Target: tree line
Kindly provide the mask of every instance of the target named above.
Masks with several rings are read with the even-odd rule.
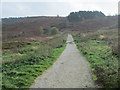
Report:
[[[86,19],[92,19],[96,18],[105,17],[105,15],[100,11],[81,11],[77,12],[71,12],[67,17],[70,22],[78,21],[82,21]]]

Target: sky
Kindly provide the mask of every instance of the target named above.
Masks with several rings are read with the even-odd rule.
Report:
[[[65,16],[69,15],[70,12],[81,11],[85,10],[88,11],[95,11],[93,10],[101,11],[106,15],[114,15],[118,13],[118,1],[120,0],[88,0],[90,1],[86,0],[3,0],[1,1],[2,7],[2,18],[14,17],[18,17],[35,16],[57,16],[57,15],[61,16]]]

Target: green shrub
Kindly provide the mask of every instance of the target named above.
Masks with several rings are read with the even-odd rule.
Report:
[[[59,30],[57,27],[51,27],[50,30],[50,34],[53,35],[57,34]]]

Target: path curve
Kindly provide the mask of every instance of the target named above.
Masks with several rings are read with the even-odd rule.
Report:
[[[36,79],[32,86],[29,88],[94,88],[95,86],[93,80],[91,78],[90,66],[88,62],[86,60],[80,53],[76,47],[75,43],[74,42],[72,43],[68,43],[65,49],[57,61],[47,70],[40,76],[37,78]],[[69,42],[73,41],[73,39],[71,35],[69,33],[68,37],[67,42]]]

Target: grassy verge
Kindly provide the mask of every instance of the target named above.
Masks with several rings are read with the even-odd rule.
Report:
[[[21,58],[16,58],[18,59],[10,62],[4,62],[2,66],[2,73],[3,71],[2,78],[3,76],[2,87],[3,89],[12,88],[29,88],[32,83],[33,83],[35,78],[40,75],[55,62],[62,52],[64,50],[65,46],[65,37],[63,36],[61,36],[48,41],[42,42],[35,42],[27,46],[19,48],[19,51],[16,53],[24,54],[27,56],[23,57],[25,56],[21,56]],[[33,50],[32,46],[36,47],[38,48]],[[21,51],[22,53],[18,52]]]
[[[118,42],[117,40],[118,36],[116,32],[116,30],[113,30],[109,31],[100,31],[89,33],[85,33],[74,35],[74,38],[78,48],[81,52],[87,59],[90,62],[91,66],[91,70],[93,73],[93,80],[95,80],[95,81],[100,87],[109,88],[117,88],[118,86],[118,62],[119,54],[117,50],[117,46],[116,47],[113,45],[117,45]]]

